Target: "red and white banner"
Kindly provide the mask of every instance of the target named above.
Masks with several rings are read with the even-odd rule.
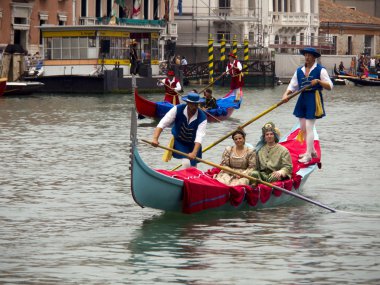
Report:
[[[134,3],[132,15],[133,20],[134,19],[138,19],[140,18],[141,8],[141,0],[135,0]]]

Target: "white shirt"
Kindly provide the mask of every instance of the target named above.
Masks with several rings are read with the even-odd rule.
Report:
[[[289,90],[292,92],[294,92],[298,90],[299,89],[297,75],[297,70],[296,70],[287,88],[287,90]],[[328,82],[332,90],[333,87],[333,84],[330,78],[326,69],[324,68],[322,68],[320,74],[320,80],[324,82]],[[311,68],[309,74],[310,74],[313,69],[317,66],[317,65],[316,61]],[[301,70],[305,74],[306,69],[304,65]]]
[[[183,58],[181,61],[181,65],[187,65],[188,64],[186,59]]]
[[[181,85],[179,82],[180,81],[178,81],[175,88],[174,89],[174,90],[179,92],[180,91],[182,90]],[[163,79],[157,82],[157,86],[164,86],[165,84],[165,80],[167,79]],[[174,82],[175,78],[174,76],[173,79],[170,81],[169,79],[170,87],[173,82]]]
[[[170,126],[174,123],[176,116],[177,111],[177,107],[176,106],[172,107],[161,120],[157,126],[158,127],[164,129]],[[197,142],[201,144],[203,139],[206,134],[207,119],[202,122],[199,125],[197,129],[196,134],[195,142]],[[193,121],[197,119],[199,110],[198,112],[198,109],[195,114],[189,119],[187,113],[187,109],[188,107],[186,106],[183,111],[183,113],[187,119],[189,124]]]
[[[241,61],[239,61],[235,60],[231,63],[232,67],[233,65],[232,69],[234,69],[234,67],[235,61],[237,61],[237,66],[236,67],[240,70],[242,70],[242,66],[240,62]],[[230,72],[229,71],[228,64],[226,68],[226,73]]]

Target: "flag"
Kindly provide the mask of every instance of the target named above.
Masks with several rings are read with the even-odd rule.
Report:
[[[134,19],[138,19],[140,18],[141,6],[141,0],[135,0],[134,3],[132,15],[133,20]]]
[[[182,13],[182,0],[178,0],[178,6],[177,4],[178,13],[181,17]]]
[[[126,6],[126,0],[115,0],[116,3],[123,8],[127,7]]]

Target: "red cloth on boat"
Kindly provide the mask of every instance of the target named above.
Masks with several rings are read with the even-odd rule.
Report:
[[[321,152],[319,140],[314,140],[314,146],[318,156],[317,158],[313,158],[310,162],[306,164],[298,162],[299,158],[299,155],[305,153],[306,151],[306,141],[305,141],[301,143],[297,140],[295,139],[299,133],[300,129],[296,129],[294,132],[290,133],[285,142],[281,142],[280,144],[286,147],[289,151],[291,155],[293,167],[292,175],[294,179],[294,177],[298,171],[302,168],[304,168],[314,164],[318,164],[318,167],[321,168]]]
[[[202,172],[196,168],[189,168],[177,171],[156,170],[165,175],[179,179],[184,181],[183,192],[183,212],[188,214],[198,212],[206,209],[219,207],[230,201],[231,205],[235,206],[239,206],[245,199],[250,206],[256,206],[259,201],[264,204],[269,200],[272,194],[277,197],[283,195],[282,191],[274,189],[268,186],[261,184],[254,188],[248,185],[230,186],[224,184],[214,179],[213,176],[221,171],[217,168],[210,169],[206,172]],[[313,158],[311,162],[307,164],[298,163],[298,156],[306,151],[306,143],[301,143],[295,139],[300,129],[298,129],[289,135],[287,141],[280,143],[290,151],[292,159],[293,167],[292,179],[271,183],[277,186],[285,189],[291,191],[293,187],[297,189],[300,185],[302,177],[296,174],[300,169],[316,163],[320,164],[320,147],[318,139],[314,143],[319,158]]]
[[[183,212],[189,214],[201,211],[206,209],[219,207],[225,204],[229,201],[232,205],[237,206],[241,204],[244,199],[245,193],[245,187],[241,186],[228,186],[212,178],[212,176],[207,175],[196,168],[189,168],[179,171],[157,170],[159,172],[168,176],[176,178],[184,181],[183,192]]]

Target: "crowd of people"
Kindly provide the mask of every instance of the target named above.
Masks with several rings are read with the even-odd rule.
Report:
[[[366,78],[371,76],[372,75],[378,76],[378,74],[380,71],[380,58],[378,58],[367,56],[362,54],[358,58],[354,57],[351,58],[350,67],[348,68],[345,67],[342,61],[340,63],[338,67],[338,70],[340,74],[345,74],[354,76],[358,76],[362,78]]]

